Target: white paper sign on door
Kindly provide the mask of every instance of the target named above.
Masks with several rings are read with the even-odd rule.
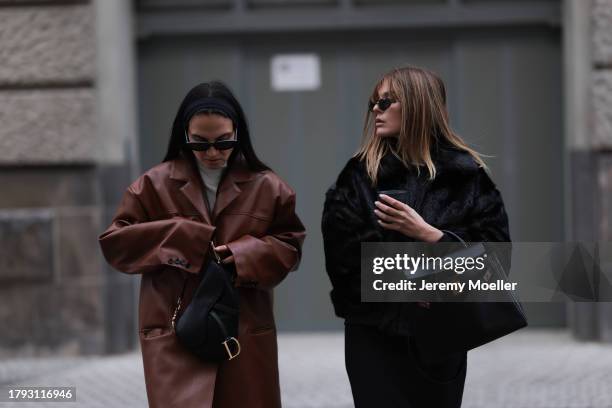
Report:
[[[271,80],[271,86],[274,91],[306,91],[317,90],[321,85],[320,62],[319,56],[315,54],[280,54],[272,57],[270,66]]]

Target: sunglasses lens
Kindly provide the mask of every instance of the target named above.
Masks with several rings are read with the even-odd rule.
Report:
[[[219,141],[215,143],[215,148],[219,150],[227,150],[232,148],[236,145],[237,141],[235,140],[229,140],[225,141]]]
[[[210,146],[210,144],[205,142],[190,142],[185,145],[192,150],[199,151],[207,151]]]
[[[391,101],[390,99],[386,98],[379,100],[378,103],[379,108],[383,111],[387,110],[390,106],[392,102]]]
[[[374,107],[378,104],[379,109],[383,111],[384,111],[390,107],[390,105],[394,102],[389,98],[383,98],[376,101],[369,101],[368,104],[369,111],[373,111]]]

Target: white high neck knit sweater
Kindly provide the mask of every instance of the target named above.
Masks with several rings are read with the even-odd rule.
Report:
[[[222,174],[226,167],[227,163],[221,168],[215,169],[206,168],[202,163],[198,161],[198,168],[204,185],[205,191],[205,195],[209,205],[209,210],[212,214],[215,204],[216,199],[216,195],[218,187]]]

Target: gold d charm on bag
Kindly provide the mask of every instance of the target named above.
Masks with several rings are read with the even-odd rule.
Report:
[[[229,337],[222,343],[224,346],[228,355],[228,360],[231,360],[239,355],[241,351],[241,347],[239,341],[234,337]],[[228,344],[231,340],[232,341],[234,342],[237,348],[237,353],[233,354]]]

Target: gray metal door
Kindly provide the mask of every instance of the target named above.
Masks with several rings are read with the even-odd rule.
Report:
[[[298,195],[298,211],[308,230],[301,267],[276,289],[276,314],[279,328],[293,330],[339,328],[341,323],[333,315],[328,293],[330,286],[325,272],[320,226],[320,219],[325,191],[359,144],[367,99],[377,77],[392,67],[409,64],[427,67],[441,74],[448,86],[450,115],[454,126],[479,152],[495,156],[487,160],[507,205],[513,240],[536,241],[559,240],[563,238],[563,212],[561,100],[561,60],[559,27],[538,24],[525,26],[452,28],[416,28],[318,32],[242,33],[221,36],[212,32],[179,36],[166,34],[141,39],[139,46],[141,154],[143,168],[148,168],[161,161],[166,147],[172,120],[181,99],[189,88],[199,82],[215,79],[226,81],[236,93],[249,118],[255,147],[261,158],[294,187]],[[270,61],[276,54],[315,53],[321,60],[321,86],[317,90],[298,92],[280,92],[272,90],[270,79]],[[534,325],[565,325],[564,305],[529,304],[526,309]]]

